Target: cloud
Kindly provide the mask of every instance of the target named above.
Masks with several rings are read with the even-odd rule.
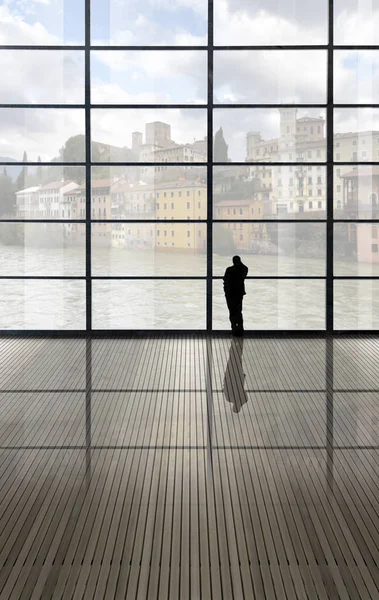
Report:
[[[235,103],[312,103],[317,104],[326,103],[326,85],[327,77],[326,73],[327,59],[325,51],[288,50],[284,51],[242,51],[223,51],[215,52],[214,59],[214,80],[216,103],[230,102]]]
[[[379,25],[379,8],[375,8],[373,0],[360,0],[359,4],[357,0],[336,0],[335,13],[336,17],[335,22],[335,43],[341,45],[345,44],[354,45],[373,45],[377,44]]]
[[[294,4],[292,14],[288,3],[270,2],[244,2],[240,0],[216,0],[214,13],[215,17],[214,31],[215,31],[215,45],[255,45],[306,44],[325,44],[327,40],[327,2],[316,2],[312,0],[304,0]]]
[[[379,68],[379,55],[377,51],[366,50],[364,51],[356,51],[346,50],[346,51],[334,51],[334,101],[337,103],[358,103],[363,104],[378,103],[379,99],[379,80],[378,76]]]
[[[27,151],[29,161],[36,161],[39,155],[43,161],[49,161],[58,154],[59,150],[68,138],[74,135],[84,134],[84,110],[78,109],[71,110],[55,109],[46,109],[0,108],[0,155],[22,160],[23,150]]]
[[[92,52],[92,101],[98,103],[187,103],[197,104],[206,102],[207,94],[207,54],[203,51],[179,51],[174,52],[166,51],[106,51]],[[100,67],[106,65],[106,72]]]

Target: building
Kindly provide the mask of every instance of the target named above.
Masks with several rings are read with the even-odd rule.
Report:
[[[16,202],[15,206],[16,212],[16,216],[23,219],[32,218],[39,218],[40,216],[39,194],[38,194],[40,187],[38,186],[33,186],[16,192]]]
[[[69,192],[77,188],[78,184],[73,181],[66,181],[57,181],[48,183],[40,187],[38,191],[40,211],[41,218],[47,217],[52,218],[67,219],[72,218],[71,210],[69,206],[65,205],[63,201],[65,193]]]
[[[132,146],[134,153],[138,152],[138,158],[139,162],[165,162],[169,163],[176,162],[206,162],[207,158],[207,139],[201,140],[196,140],[191,144],[177,144],[171,137],[171,126],[165,122],[159,122],[146,123],[145,128],[145,143],[143,143],[143,137],[141,132],[134,132],[132,135]],[[143,173],[148,172],[148,167],[142,170]]]
[[[247,152],[246,161],[255,164],[251,169],[251,174],[261,180],[263,186],[271,189],[272,212],[279,215],[288,214],[292,216],[303,213],[318,213],[326,215],[326,169],[323,165],[259,166],[259,162],[326,162],[326,145],[325,122],[323,117],[313,118],[309,117],[297,118],[297,108],[280,108],[280,135],[278,139],[263,140],[259,132],[248,132],[247,137]],[[333,195],[335,207],[340,209],[344,204],[343,195],[343,178],[345,173],[351,171],[351,165],[343,163],[375,160],[379,155],[379,131],[365,131],[361,132],[334,133],[334,160],[342,164],[335,169]]]

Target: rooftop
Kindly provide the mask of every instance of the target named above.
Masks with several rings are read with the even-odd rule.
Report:
[[[71,180],[67,180],[65,181],[59,181],[51,182],[42,186],[41,186],[40,190],[42,191],[54,189],[59,189],[71,183],[75,183],[75,182]]]
[[[341,175],[341,178],[362,177],[363,176],[370,177],[374,175],[379,177],[379,165],[377,166],[371,166],[367,165],[365,166],[360,166],[355,169],[353,169]]]

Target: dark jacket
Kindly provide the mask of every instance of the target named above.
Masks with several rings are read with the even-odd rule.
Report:
[[[246,294],[245,288],[244,281],[248,273],[248,268],[241,262],[240,264],[234,265],[227,268],[223,279],[224,283],[224,291],[226,296],[242,296]]]

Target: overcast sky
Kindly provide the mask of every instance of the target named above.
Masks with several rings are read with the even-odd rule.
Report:
[[[159,51],[93,51],[91,57],[92,103],[135,104],[205,103],[207,96],[207,53],[195,48],[207,42],[207,1],[201,0],[92,0],[92,43],[97,45],[124,44],[191,45],[194,50],[173,52]],[[305,51],[241,51],[215,51],[214,62],[214,102],[219,103],[324,103],[326,99],[326,54],[323,50]],[[327,19],[327,0],[214,0],[215,44],[311,44],[326,43]],[[1,84],[0,103],[82,103],[84,99],[84,51],[5,51],[0,51]],[[0,44],[48,45],[55,44],[82,44],[84,40],[84,1],[77,0],[0,0]],[[31,161],[39,155],[45,161],[57,155],[60,147],[69,136],[84,132],[84,111],[0,109],[0,155],[21,159],[25,148]],[[144,123],[151,120],[163,120],[171,124],[173,140],[183,143],[206,136],[206,112],[197,108],[193,111],[164,110],[94,111],[92,122],[93,135],[96,140],[130,147],[132,130],[144,131]],[[335,55],[335,102],[379,103],[379,51],[337,51]],[[335,0],[335,43],[377,43],[376,33],[379,29],[379,6],[374,10],[372,0]],[[277,136],[278,111],[236,110],[214,111],[215,129],[223,125],[232,158],[245,159],[245,137],[248,130],[261,130],[264,138]],[[372,115],[359,111],[359,120],[349,112],[339,111],[335,123],[343,129],[371,127]],[[323,109],[314,109],[308,113],[320,115]]]

